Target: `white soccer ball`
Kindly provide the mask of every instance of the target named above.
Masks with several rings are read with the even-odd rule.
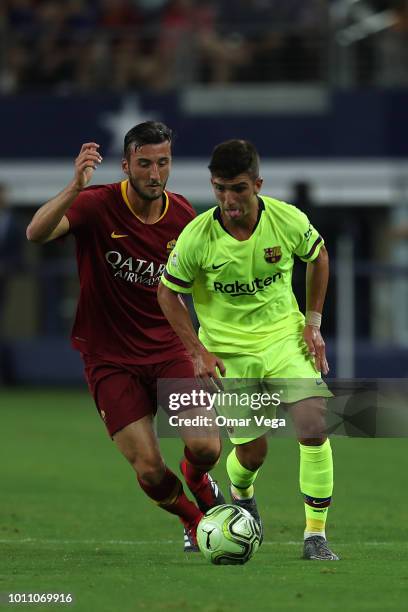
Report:
[[[201,520],[197,529],[197,540],[200,549],[206,559],[215,564],[245,564],[254,554],[260,545],[261,534],[259,526],[248,511],[238,506],[230,504],[224,504],[210,509]]]

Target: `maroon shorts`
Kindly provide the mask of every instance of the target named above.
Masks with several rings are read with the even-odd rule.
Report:
[[[194,379],[194,369],[191,359],[186,355],[180,355],[171,360],[154,364],[138,365],[127,365],[101,361],[97,362],[82,354],[85,367],[85,376],[91,393],[101,416],[111,437],[117,432],[133,422],[138,420],[147,415],[155,415],[157,408],[157,379],[162,378],[178,379],[183,378]]]

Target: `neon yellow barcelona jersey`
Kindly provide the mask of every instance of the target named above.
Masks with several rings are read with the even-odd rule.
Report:
[[[161,280],[169,288],[180,293],[191,293],[200,325],[199,337],[208,350],[215,352],[257,353],[266,349],[275,341],[299,330],[305,323],[292,290],[292,272],[295,254],[307,263],[313,261],[317,256],[324,242],[305,214],[293,206],[266,196],[260,196],[258,220],[251,237],[244,241],[236,240],[223,226],[219,207],[212,208],[192,220],[182,231],[172,252]]]

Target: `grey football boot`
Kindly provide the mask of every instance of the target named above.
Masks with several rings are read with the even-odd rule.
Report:
[[[262,543],[264,535],[263,528],[263,524],[258,510],[256,501],[254,496],[250,498],[240,499],[236,498],[230,489],[231,500],[233,504],[238,506],[248,511],[252,516],[258,525],[260,530],[260,544]]]
[[[309,560],[336,561],[341,559],[334,553],[330,549],[327,540],[321,536],[312,536],[304,540],[303,558]]]

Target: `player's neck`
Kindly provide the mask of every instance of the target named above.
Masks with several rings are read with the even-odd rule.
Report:
[[[157,200],[144,200],[134,192],[130,198],[128,193],[128,197],[130,205],[134,214],[145,224],[155,224],[160,218],[162,216],[165,204],[163,194]]]
[[[243,216],[242,219],[238,219],[233,221],[229,219],[221,213],[221,217],[225,228],[233,237],[240,241],[246,240],[250,238],[258,221],[259,209],[258,201],[256,200],[247,215]]]

